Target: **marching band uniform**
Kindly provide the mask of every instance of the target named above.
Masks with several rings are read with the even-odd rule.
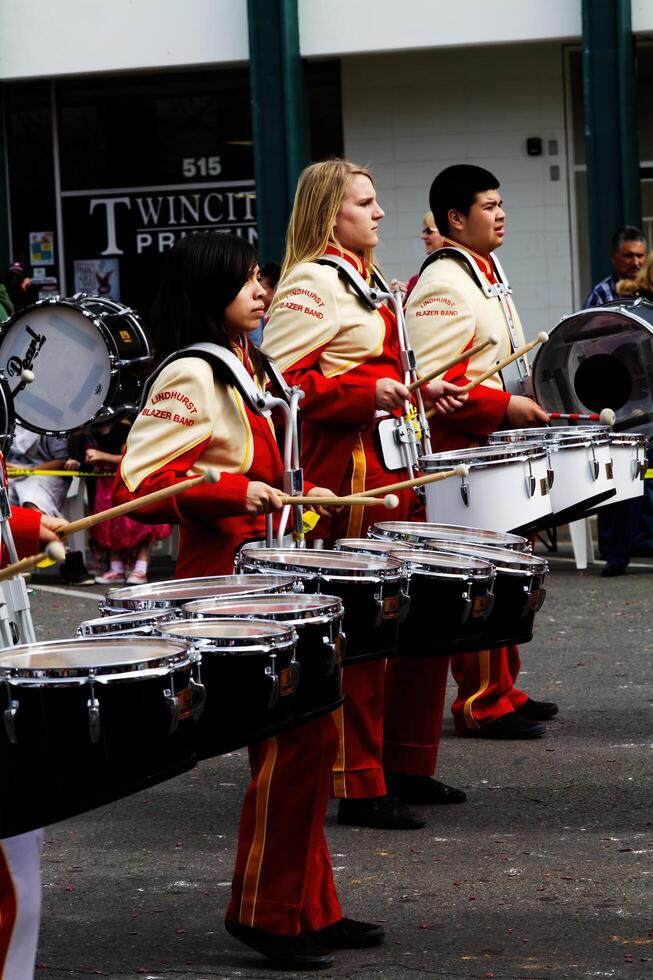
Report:
[[[113,493],[117,502],[135,498],[216,466],[221,475],[216,485],[205,483],[138,512],[137,517],[143,521],[172,522],[181,525],[177,576],[232,574],[235,553],[245,541],[265,537],[265,518],[244,512],[248,481],[257,479],[281,488],[282,467],[271,423],[250,410],[234,387],[215,381],[210,363],[191,356],[172,361],[156,378],[145,405],[131,429]],[[339,921],[343,916],[336,894],[323,827],[329,792],[329,774],[337,749],[337,734],[331,714],[266,740],[249,748],[252,781],[244,799],[228,921],[281,936],[297,936],[303,931],[318,931]],[[237,351],[253,376],[246,351]]]
[[[463,261],[451,256],[443,256],[427,265],[410,297],[406,312],[407,329],[420,372],[424,374],[493,334],[499,338],[498,346],[491,346],[449,369],[443,376],[445,380],[463,385],[477,378],[500,359],[513,353],[511,340],[499,298],[485,296]],[[518,648],[513,645],[470,655],[458,655],[451,658],[452,673],[458,685],[458,695],[451,707],[458,734],[472,734],[510,712],[517,711],[529,700],[528,695],[515,687],[520,665]],[[511,398],[497,373],[472,390],[463,407],[451,415],[434,417],[430,423],[433,453],[476,446],[499,427]],[[446,238],[443,246],[464,250],[489,285],[498,280],[491,258],[485,257]],[[524,343],[522,327],[511,297],[506,297],[520,346]]]
[[[377,446],[375,428],[376,406],[376,382],[384,377],[404,381],[395,316],[386,305],[373,310],[366,308],[334,267],[314,262],[301,262],[290,271],[277,289],[264,339],[265,352],[277,361],[288,384],[300,386],[306,394],[300,405],[302,422],[302,465],[311,480],[340,494],[357,493],[399,481],[405,476],[385,469]],[[340,731],[340,748],[334,771],[333,795],[342,798],[372,798],[386,795],[384,771],[431,776],[435,768],[440,736],[448,658],[398,659],[385,661],[373,661],[344,669],[345,704],[336,714]],[[371,523],[388,518],[384,507],[345,509],[318,530],[320,538],[359,537]],[[392,515],[398,520],[421,519],[419,503],[412,490],[399,492],[400,506]],[[364,279],[368,276],[363,259],[350,250],[330,245],[325,254],[343,256]]]

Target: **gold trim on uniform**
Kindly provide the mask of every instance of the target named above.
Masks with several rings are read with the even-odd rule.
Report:
[[[266,757],[262,767],[256,791],[255,811],[256,815],[255,831],[249,853],[244,876],[239,915],[239,922],[254,927],[259,884],[265,850],[270,791],[278,753],[277,737],[271,737],[266,742]]]

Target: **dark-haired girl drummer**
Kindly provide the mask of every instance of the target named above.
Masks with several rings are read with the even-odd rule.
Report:
[[[180,547],[177,574],[181,577],[232,573],[235,553],[244,542],[265,537],[265,515],[281,508],[282,467],[271,423],[251,411],[234,387],[214,377],[210,363],[191,353],[164,366],[150,390],[146,404],[131,430],[115,487],[115,500],[121,501],[142,495],[213,467],[220,471],[219,483],[200,485],[155,507],[138,511],[141,520],[180,524]],[[338,744],[334,719],[330,714],[249,748],[252,779],[243,804],[234,879],[226,923],[229,933],[270,958],[276,965],[294,969],[322,968],[332,963],[334,948],[373,946],[384,939],[382,927],[343,918],[335,889],[323,827],[330,785],[330,775]],[[264,303],[254,249],[236,237],[213,232],[185,236],[169,253],[157,305],[160,334],[172,350],[200,341],[216,342],[234,352],[258,384],[264,385],[261,356],[247,338],[258,326]],[[328,495],[331,491],[311,486],[307,494]]]

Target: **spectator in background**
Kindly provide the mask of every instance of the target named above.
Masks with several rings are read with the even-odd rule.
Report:
[[[263,335],[263,332],[268,319],[267,313],[276,292],[280,276],[280,265],[273,262],[268,262],[260,269],[259,276],[259,281],[265,293],[263,301],[264,305],[264,313],[261,318],[259,327],[250,336],[251,341],[257,346],[261,347]]]
[[[432,211],[428,211],[423,215],[422,222],[421,238],[424,244],[425,252],[427,256],[437,249],[443,247],[444,239],[437,227]],[[393,279],[390,285],[393,290],[400,289],[403,294],[403,304],[405,305],[411,293],[419,278],[419,272],[410,278],[407,283],[403,283],[399,280]]]
[[[647,243],[643,232],[635,226],[623,226],[615,232],[611,244],[610,258],[614,271],[594,286],[585,301],[584,308],[602,305],[623,296],[639,294],[638,280],[642,281],[642,289],[645,280],[640,280],[647,252]],[[607,561],[601,573],[603,577],[623,576],[629,563],[642,509],[642,500],[636,499],[621,502],[599,509],[597,523],[600,555]]]
[[[22,262],[16,261],[10,265],[3,281],[10,300],[14,307],[14,311],[18,311],[36,301],[38,294],[38,288],[34,286],[26,268]]]
[[[583,308],[589,308],[613,301],[618,298],[617,283],[621,280],[634,280],[644,264],[647,250],[647,242],[644,233],[638,228],[634,226],[623,226],[616,231],[611,241],[610,260],[613,267],[613,272],[595,285],[586,298]]]
[[[620,279],[616,285],[616,292],[619,297],[632,298],[643,298],[653,301],[653,250],[647,255],[643,265],[634,279],[628,278]]]
[[[16,424],[12,445],[6,455],[7,467],[40,471],[70,470],[71,478],[80,466],[80,461],[72,455],[69,438],[41,435]],[[50,517],[60,518],[63,505],[69,486],[68,479],[62,476],[28,475],[12,476],[8,478],[9,504],[35,510]],[[95,583],[88,571],[81,551],[68,552],[60,569],[61,576],[68,584],[81,585],[91,585]]]

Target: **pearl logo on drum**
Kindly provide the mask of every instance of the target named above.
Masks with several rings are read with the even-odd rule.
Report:
[[[46,341],[46,337],[34,332],[27,324],[26,331],[31,337],[30,343],[23,359],[19,358],[16,354],[10,357],[7,363],[7,374],[11,377],[19,376],[23,369],[31,369],[33,363],[38,356],[43,346]]]

